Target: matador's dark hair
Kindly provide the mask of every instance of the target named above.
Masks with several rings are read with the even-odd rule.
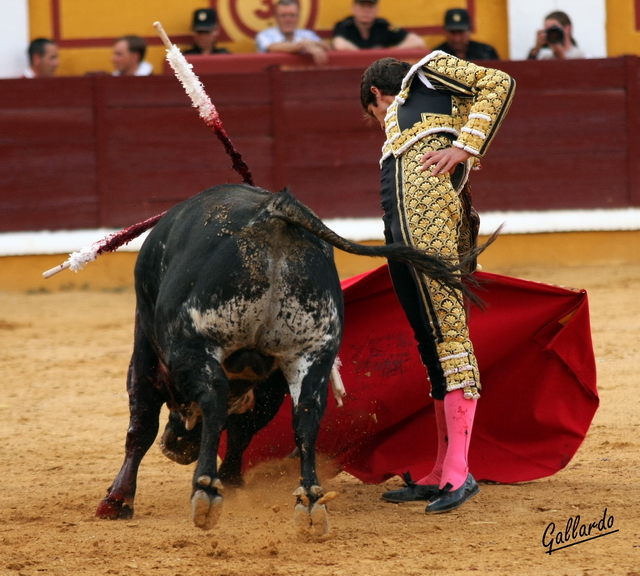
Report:
[[[412,66],[406,62],[400,61],[394,58],[388,57],[376,61],[367,68],[363,75],[361,83],[361,105],[366,113],[370,104],[377,105],[375,96],[371,91],[372,86],[376,87],[385,95],[396,96],[400,91],[402,81]]]

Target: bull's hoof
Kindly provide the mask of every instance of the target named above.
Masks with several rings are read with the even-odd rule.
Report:
[[[217,523],[222,511],[223,498],[217,494],[213,495],[208,493],[203,490],[196,490],[191,499],[192,518],[196,526],[204,530],[211,530]]]
[[[201,426],[197,425],[193,430],[186,430],[185,426],[180,420],[179,414],[172,412],[168,421],[160,443],[161,450],[164,455],[177,463],[184,465],[190,464],[198,459],[199,455],[201,436]]]
[[[294,523],[297,533],[302,536],[309,536],[313,538],[319,538],[329,533],[329,519],[326,505],[314,503],[309,506],[299,503],[295,505],[294,514]]]
[[[317,537],[323,536],[329,533],[329,517],[326,505],[316,503],[312,505],[310,513],[311,525],[311,535]]]
[[[103,499],[97,508],[95,516],[101,519],[109,519],[113,520],[118,519],[129,519],[133,518],[134,512],[133,506],[129,506],[127,503],[113,499],[107,498]]]

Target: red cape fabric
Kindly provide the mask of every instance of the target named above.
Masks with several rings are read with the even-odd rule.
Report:
[[[590,332],[587,292],[480,272],[475,274],[483,287],[476,292],[485,302],[484,312],[473,306],[469,314],[469,326],[480,368],[482,387],[469,454],[470,470],[477,479],[508,483],[527,481],[551,475],[566,466],[582,443],[598,406],[595,363]],[[341,374],[347,393],[341,409],[330,395],[317,444],[317,453],[331,459],[337,467],[368,483],[376,483],[409,470],[415,479],[430,473],[437,448],[435,417],[426,374],[418,355],[411,330],[393,290],[386,265],[376,270],[344,281],[345,311],[345,334],[339,357],[342,363]],[[291,425],[291,401],[289,396],[275,419],[256,435],[245,456],[245,469],[270,459],[286,457],[295,447]]]

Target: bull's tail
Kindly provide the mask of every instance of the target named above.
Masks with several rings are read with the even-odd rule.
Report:
[[[485,244],[472,250],[461,262],[455,264],[433,254],[402,244],[376,245],[372,246],[362,245],[348,240],[338,235],[329,228],[307,207],[292,196],[288,191],[284,190],[272,196],[267,205],[268,216],[278,218],[301,227],[337,248],[356,255],[379,257],[383,257],[410,265],[417,271],[454,289],[459,291],[476,303],[481,304],[480,299],[470,290],[469,285],[476,285],[475,281],[468,271],[470,262],[474,261],[481,252],[496,239],[499,231],[495,233]]]

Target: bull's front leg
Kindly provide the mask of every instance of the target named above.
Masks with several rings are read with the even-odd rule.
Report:
[[[293,407],[293,424],[295,441],[300,453],[301,475],[300,487],[293,493],[297,498],[294,514],[294,519],[297,530],[301,533],[307,533],[317,537],[328,533],[329,529],[328,513],[323,498],[324,494],[317,477],[316,466],[316,443],[320,425],[326,406],[329,378],[332,362],[320,362],[312,365],[302,379],[299,398],[295,398],[295,386],[292,387]]]
[[[157,378],[158,360],[148,340],[143,334],[136,321],[134,350],[128,371],[127,386],[129,401],[130,419],[126,437],[124,462],[119,472],[96,511],[96,517],[107,519],[128,519],[133,517],[138,468],[144,456],[155,440],[159,427],[159,416],[164,400],[154,384]]]
[[[220,491],[223,487],[218,475],[217,458],[221,433],[226,424],[229,382],[221,366],[207,351],[206,345],[196,343],[191,346],[178,350],[171,364],[171,369],[176,387],[189,399],[197,403],[201,412],[202,426],[199,456],[193,480],[191,502],[192,518],[196,526],[205,530],[213,528],[218,521],[222,510],[222,498]]]

